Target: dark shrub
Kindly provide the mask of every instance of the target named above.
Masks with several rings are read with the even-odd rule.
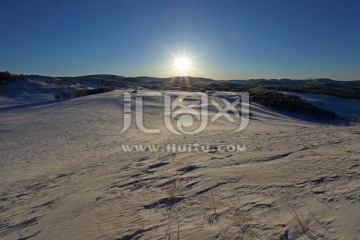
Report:
[[[285,94],[270,90],[258,87],[249,90],[251,100],[260,104],[280,110],[287,111],[291,113],[307,115],[323,120],[332,120],[336,118],[337,114],[315,106],[311,104],[306,102],[298,96],[289,94]]]
[[[55,94],[55,99],[57,100],[70,99],[72,96],[72,94],[67,92],[60,92],[62,93]]]
[[[11,82],[16,82],[20,81],[25,80],[25,77],[23,75],[19,75],[11,74],[7,71],[3,71],[5,72],[0,72],[0,92],[7,92],[7,84]]]

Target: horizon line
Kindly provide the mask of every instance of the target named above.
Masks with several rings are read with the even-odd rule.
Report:
[[[347,80],[341,79],[337,79],[326,77],[320,77],[298,78],[289,78],[285,77],[277,78],[262,78],[264,77],[257,78],[235,79],[237,78],[221,79],[217,79],[209,77],[199,76],[179,76],[161,77],[147,76],[149,75],[126,76],[118,74],[106,73],[91,74],[77,75],[62,75],[64,76],[58,75],[59,76],[53,75],[46,75],[30,73],[17,73],[6,70],[2,70],[1,72],[5,72],[7,71],[12,74],[21,75],[27,75],[25,76],[33,75],[47,77],[59,78],[64,77],[80,77],[89,76],[104,75],[108,75],[121,77],[130,78],[143,78],[145,77],[150,78],[167,79],[183,77],[190,78],[200,78],[212,80],[217,81],[239,81],[260,80],[313,80],[326,79],[334,81],[360,81],[360,77],[359,79],[353,79]]]

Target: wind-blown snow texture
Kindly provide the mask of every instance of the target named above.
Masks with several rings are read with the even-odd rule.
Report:
[[[160,128],[162,134],[145,134],[134,127],[121,134],[123,123],[123,91],[88,96],[64,101],[20,106],[21,107],[0,109],[0,239],[162,239],[166,236],[179,234],[180,239],[220,239],[227,238],[240,229],[233,217],[234,202],[239,202],[246,213],[251,216],[249,227],[262,239],[278,239],[288,231],[288,239],[306,239],[310,232],[296,233],[297,225],[284,203],[290,196],[294,198],[296,209],[301,213],[313,232],[323,235],[323,239],[359,239],[360,233],[360,147],[360,125],[345,127],[308,123],[287,117],[255,104],[250,105],[253,115],[249,125],[244,131],[233,134],[234,126],[222,118],[198,135],[178,136],[166,130],[163,123],[163,102],[151,97],[145,111],[147,126]],[[246,152],[219,152],[214,150],[209,153],[188,152],[184,153],[154,152],[124,152],[121,144],[158,144],[165,147],[168,143],[180,145],[185,144],[208,144],[213,146],[232,144],[246,145]],[[170,199],[169,192],[173,179],[178,176],[182,176],[181,191]]]

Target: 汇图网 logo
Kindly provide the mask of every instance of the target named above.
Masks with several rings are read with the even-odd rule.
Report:
[[[238,132],[246,128],[249,122],[249,94],[245,92],[230,93],[226,92],[192,92],[168,91],[163,93],[152,91],[146,91],[139,93],[124,92],[124,124],[121,132],[124,132],[130,128],[132,121],[132,106],[134,102],[135,109],[135,123],[138,129],[145,133],[160,133],[160,130],[155,128],[146,128],[144,125],[144,99],[148,97],[163,97],[164,105],[164,123],[167,129],[171,132],[178,135],[189,135],[199,133],[205,129],[209,122],[214,122],[221,117],[232,123],[239,122],[239,125],[234,132]],[[212,108],[211,117],[209,113],[210,106]]]

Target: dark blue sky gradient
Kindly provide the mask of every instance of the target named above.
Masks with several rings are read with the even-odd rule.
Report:
[[[161,1],[153,0],[114,0],[100,1],[86,0],[82,1],[32,0],[0,0],[0,70],[8,70],[16,73],[37,74],[57,76],[72,76],[89,74],[106,73],[129,76],[138,76],[145,75],[159,77],[168,77],[176,75],[172,63],[173,56],[183,53],[193,58],[192,63],[193,69],[188,75],[224,79],[277,78],[295,78],[299,79],[325,77],[344,80],[360,79],[360,1],[320,0],[218,0],[191,0],[185,1],[165,0]]]

